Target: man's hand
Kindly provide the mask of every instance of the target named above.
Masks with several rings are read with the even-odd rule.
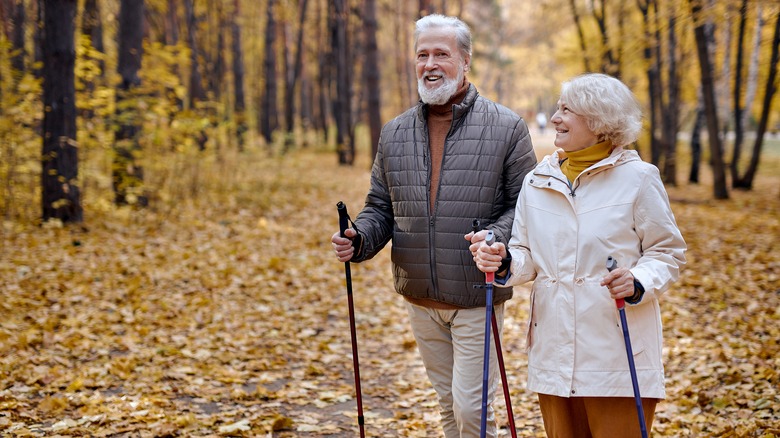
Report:
[[[341,262],[348,262],[353,256],[355,250],[352,243],[352,239],[357,236],[357,232],[352,228],[347,228],[344,233],[346,237],[341,237],[340,232],[336,232],[331,239],[332,245],[337,258]]]
[[[496,272],[501,265],[502,261],[507,255],[506,247],[503,243],[497,242],[490,246],[484,242],[489,230],[482,230],[476,233],[472,232],[464,236],[467,241],[472,242],[468,249],[472,252],[472,257],[480,271],[485,272]]]

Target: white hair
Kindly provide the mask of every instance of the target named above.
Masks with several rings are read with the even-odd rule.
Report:
[[[622,146],[632,143],[637,140],[642,127],[642,113],[641,108],[635,96],[624,83],[614,77],[598,73],[587,73],[562,83],[561,98],[575,114],[582,116],[593,133],[605,140],[610,140],[614,146]]]
[[[423,17],[416,21],[416,27],[414,35],[414,47],[416,52],[418,39],[421,33],[433,28],[450,27],[455,31],[456,41],[464,59],[472,56],[472,42],[471,31],[468,25],[464,22],[456,17],[446,16],[438,14],[432,14]]]

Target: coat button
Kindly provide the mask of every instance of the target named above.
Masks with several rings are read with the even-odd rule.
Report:
[[[576,390],[572,389],[571,392],[571,394],[576,394]]]

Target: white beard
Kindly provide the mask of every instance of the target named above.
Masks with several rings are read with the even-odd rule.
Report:
[[[463,70],[458,70],[457,78],[445,77],[442,72],[441,84],[433,89],[427,87],[426,84],[425,76],[433,73],[438,75],[437,71],[424,74],[421,78],[418,79],[418,92],[422,101],[430,105],[442,105],[449,101],[452,96],[457,92],[458,88],[462,83],[464,77]]]

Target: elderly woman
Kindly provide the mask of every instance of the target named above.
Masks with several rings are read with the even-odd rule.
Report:
[[[622,148],[635,141],[641,128],[641,110],[632,92],[620,81],[604,74],[585,74],[563,83],[557,111],[550,120],[556,131],[555,145],[560,149],[543,159],[527,176],[518,199],[509,248],[500,243],[488,246],[476,237],[470,247],[478,267],[485,272],[495,272],[505,285],[517,285],[533,280],[528,338],[528,388],[537,393],[548,437],[639,437],[640,429],[623,335],[614,300],[624,298],[638,380],[647,427],[650,431],[657,402],[665,397],[659,296],[677,279],[686,246],[678,228],[657,168],[641,160],[636,151]],[[616,259],[620,267],[609,273],[605,266],[608,255]]]

